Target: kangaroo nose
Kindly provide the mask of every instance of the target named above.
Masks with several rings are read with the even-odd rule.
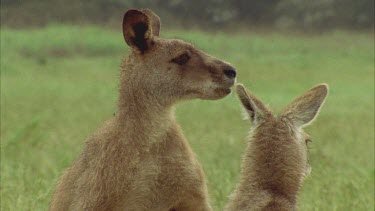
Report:
[[[236,73],[235,69],[225,69],[224,72],[224,74],[228,77],[232,79],[236,77]]]

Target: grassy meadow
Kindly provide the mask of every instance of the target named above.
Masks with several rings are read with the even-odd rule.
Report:
[[[92,26],[70,26],[52,25],[41,29],[17,29],[1,28],[1,210],[46,210],[59,175],[77,158],[82,148],[85,138],[115,112],[116,107],[119,66],[122,58],[128,51],[123,39],[121,30],[105,29]],[[160,34],[164,37],[172,37],[187,40],[214,56],[230,62],[237,68],[239,81],[278,112],[293,99],[318,83],[325,82],[330,85],[330,95],[316,121],[305,130],[311,134],[313,141],[310,145],[310,160],[313,172],[305,182],[299,200],[300,210],[374,210],[374,34],[337,31],[319,35],[241,32],[235,33],[218,33],[194,31],[169,30]],[[211,201],[215,210],[221,210],[227,201],[227,197],[234,188],[240,172],[241,157],[246,144],[249,122],[242,120],[239,100],[233,94],[218,101],[207,101],[197,100],[177,105],[176,115],[192,147],[202,164],[207,176]]]

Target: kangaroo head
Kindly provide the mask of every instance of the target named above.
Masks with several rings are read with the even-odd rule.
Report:
[[[259,158],[260,162],[265,161],[273,169],[270,171],[283,171],[287,170],[298,175],[305,176],[309,174],[311,169],[307,157],[308,152],[307,145],[311,138],[301,129],[311,123],[316,117],[328,94],[328,86],[325,84],[319,84],[296,99],[286,107],[278,117],[274,116],[272,112],[258,99],[241,85],[237,85],[237,93],[250,118],[252,124],[253,134],[252,146],[260,152],[252,152],[254,153],[260,153]],[[269,172],[273,175],[279,175]],[[260,146],[258,149],[256,145]]]
[[[234,84],[236,75],[235,69],[227,63],[217,59],[199,50],[189,43],[180,40],[172,39],[164,39],[159,37],[160,27],[160,20],[158,16],[148,9],[140,10],[136,10],[132,9],[127,11],[124,16],[123,23],[123,34],[127,45],[131,47],[131,51],[129,55],[125,60],[122,77],[126,78],[126,83],[130,83],[134,87],[161,101],[166,101],[166,103],[172,103],[179,100],[196,98],[205,99],[218,99],[222,98],[230,93],[230,87]]]

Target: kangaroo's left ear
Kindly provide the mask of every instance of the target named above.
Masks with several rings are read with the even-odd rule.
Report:
[[[263,119],[265,115],[273,114],[271,112],[263,102],[262,102],[251,93],[241,84],[237,84],[236,87],[236,91],[239,98],[241,102],[249,116],[252,123],[256,125],[259,121],[259,120]]]
[[[285,117],[291,121],[291,123],[298,127],[302,127],[307,125],[311,123],[315,118],[319,112],[326,99],[328,95],[328,84],[319,84],[311,89],[301,96],[297,98],[290,104],[285,108],[281,115]]]
[[[146,52],[152,44],[152,40],[154,35],[153,29],[155,32],[158,35],[160,27],[160,21],[153,23],[152,20],[158,20],[157,16],[152,12],[148,10],[142,11],[131,9],[126,12],[123,19],[123,35],[126,42],[129,46],[140,51],[142,53]]]
[[[148,9],[142,9],[141,11],[145,14],[147,15],[151,22],[152,32],[154,36],[159,36],[161,25],[160,19],[152,10]]]

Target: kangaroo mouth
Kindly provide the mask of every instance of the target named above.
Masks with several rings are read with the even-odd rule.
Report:
[[[233,80],[225,80],[220,83],[220,84],[221,85],[217,84],[218,85],[215,89],[215,92],[219,94],[226,95],[227,95],[231,93],[231,89],[234,85],[236,83],[236,79],[231,79]]]
[[[224,88],[216,88],[215,91],[218,95],[225,96],[231,93],[231,88],[229,87],[230,88],[226,87],[227,88],[222,87]]]
[[[234,80],[228,80],[227,82],[227,80],[222,83],[217,87],[216,87],[215,91],[224,93],[228,94],[231,93],[231,89],[234,85],[236,82],[235,78]]]

